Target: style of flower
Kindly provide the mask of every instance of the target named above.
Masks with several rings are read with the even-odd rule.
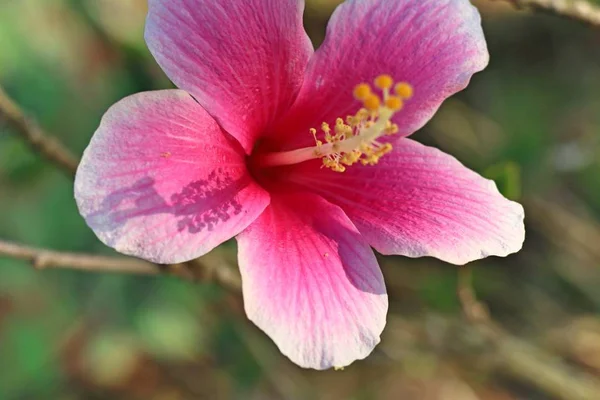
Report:
[[[432,256],[457,265],[493,255],[504,256],[519,250],[524,239],[523,207],[502,197],[493,182],[484,179],[444,153],[406,138],[425,124],[446,98],[467,86],[472,75],[487,66],[488,55],[478,13],[468,0],[347,0],[333,13],[323,45],[315,52],[302,24],[304,0],[150,0],[146,31],[147,45],[166,74],[181,89],[139,93],[121,101],[108,110],[84,155],[76,177],[75,196],[82,215],[101,241],[121,252],[159,263],[176,263],[196,258],[236,236],[246,314],[271,337],[286,356],[302,367],[320,369],[342,367],[369,355],[379,341],[385,324],[388,302],[383,278],[372,248],[385,255]]]

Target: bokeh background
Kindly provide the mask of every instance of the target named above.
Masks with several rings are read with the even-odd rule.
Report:
[[[126,400],[245,399],[429,399],[433,400],[600,399],[590,394],[600,378],[600,39],[600,30],[561,17],[519,12],[503,1],[474,1],[481,11],[492,58],[489,68],[476,76],[467,90],[447,101],[434,119],[413,138],[449,152],[475,170],[496,181],[505,195],[526,205],[527,239],[523,251],[506,259],[493,258],[473,263],[474,287],[480,300],[488,307],[494,322],[475,323],[465,318],[457,293],[458,268],[431,259],[381,258],[390,296],[390,312],[382,343],[369,358],[340,371],[303,371],[281,356],[272,342],[245,318],[240,295],[209,282],[197,284],[166,276],[148,277],[63,271],[35,271],[28,263],[0,257],[0,399],[122,399]],[[84,150],[105,110],[117,100],[134,92],[172,87],[145,47],[142,36],[147,0],[0,0],[0,85],[30,115],[78,155]],[[76,210],[71,179],[32,151],[23,140],[0,121],[0,238],[58,250],[111,254],[94,236]],[[339,0],[307,0],[306,28],[316,44],[322,41],[327,20]],[[235,244],[225,244],[218,254],[235,274]]]

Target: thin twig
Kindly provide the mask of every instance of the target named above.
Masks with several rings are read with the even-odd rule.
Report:
[[[31,262],[36,269],[69,269],[95,272],[99,271],[104,272],[119,272],[146,275],[153,275],[161,272],[161,268],[155,264],[132,258],[99,256],[94,255],[53,251],[47,249],[31,247],[22,245],[12,242],[0,241],[0,255],[6,256]]]
[[[486,306],[482,303],[478,301],[474,292],[472,282],[472,269],[468,266],[462,266],[458,272],[458,284],[457,293],[465,316],[472,322],[477,323],[490,321],[490,316]]]
[[[67,269],[91,272],[116,273],[125,273],[143,275],[156,275],[164,273],[187,280],[204,282],[213,281],[223,287],[235,292],[240,292],[241,284],[240,278],[235,273],[233,269],[222,260],[218,263],[201,258],[187,263],[168,265],[160,265],[129,257],[115,257],[101,256],[79,253],[59,252],[41,248],[26,246],[12,242],[0,240],[0,257],[5,256],[30,262],[37,269]]]
[[[529,8],[535,10],[552,13],[560,16],[564,16],[593,26],[600,27],[600,6],[595,5],[586,0],[505,0],[520,8]]]
[[[498,362],[498,367],[511,376],[524,381],[559,399],[568,400],[596,400],[600,391],[600,382],[589,374],[574,370],[565,365],[560,359],[531,344],[511,336],[493,321],[486,307],[477,300],[472,284],[472,270],[468,267],[462,267],[459,271],[458,288],[458,296],[466,318],[472,325],[489,343],[494,348],[493,352]]]
[[[63,145],[55,138],[49,135],[32,119],[28,117],[4,91],[0,86],[0,120],[22,137],[31,147],[73,177],[77,169],[78,161],[76,157]]]

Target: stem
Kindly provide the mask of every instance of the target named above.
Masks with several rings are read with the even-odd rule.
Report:
[[[233,292],[239,292],[241,288],[240,276],[235,273],[233,268],[219,254],[208,254],[199,259],[179,264],[167,265],[161,265],[130,257],[119,256],[111,257],[80,253],[60,252],[43,248],[38,248],[7,241],[0,240],[0,257],[8,257],[28,261],[37,269],[64,269],[91,272],[114,273],[124,273],[142,275],[152,275],[165,274],[175,276],[185,280],[196,282],[208,282],[213,281]],[[217,248],[212,252],[218,252]]]
[[[78,159],[63,145],[55,138],[45,133],[39,125],[33,120],[27,117],[25,114],[7,94],[0,88],[0,121],[4,120],[9,127],[24,138],[31,147],[73,177],[77,169]]]
[[[121,272],[148,275],[160,272],[160,268],[154,264],[133,258],[97,256],[89,254],[60,252],[39,248],[30,247],[15,243],[0,240],[0,256],[6,256],[31,262],[37,269],[67,268],[85,271]]]
[[[561,16],[570,18],[596,27],[600,27],[600,7],[586,0],[503,0],[511,3],[516,6],[522,8],[530,8],[534,10],[552,13]]]

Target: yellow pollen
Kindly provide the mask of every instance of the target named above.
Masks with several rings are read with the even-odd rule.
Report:
[[[387,125],[386,123],[385,134],[388,135],[393,135],[399,132],[399,128],[398,125],[395,124],[390,121],[388,121]]]
[[[403,105],[403,100],[399,97],[393,96],[389,96],[385,102],[386,107],[394,111],[398,111],[402,109]]]
[[[392,88],[393,82],[393,78],[389,75],[385,75],[385,74],[377,77],[374,82],[376,87],[383,90]]]
[[[405,99],[409,99],[413,97],[414,91],[413,87],[410,84],[403,82],[401,83],[396,84],[395,88],[395,92],[400,98]]]
[[[381,100],[379,96],[374,94],[370,94],[364,101],[364,106],[367,110],[372,111],[376,111],[380,108],[381,104]]]
[[[345,118],[337,118],[333,127],[326,123],[321,124],[321,130],[324,140],[319,140],[317,129],[311,129],[316,145],[313,151],[314,156],[322,159],[323,166],[337,172],[344,172],[349,167],[359,163],[366,166],[377,164],[381,158],[394,149],[390,143],[382,143],[379,138],[398,133],[400,129],[396,124],[392,122],[392,117],[404,107],[404,101],[413,96],[413,87],[407,83],[399,83],[395,85],[390,75],[380,75],[375,81],[375,86],[380,90],[380,94],[373,92],[371,86],[364,83],[357,85],[354,91],[354,96],[363,102],[364,108],[359,109],[355,115],[350,115]],[[393,86],[396,95],[390,95],[390,90]]]
[[[354,97],[357,99],[362,101],[366,99],[371,93],[371,87],[367,83],[364,83],[357,85],[354,90]]]

